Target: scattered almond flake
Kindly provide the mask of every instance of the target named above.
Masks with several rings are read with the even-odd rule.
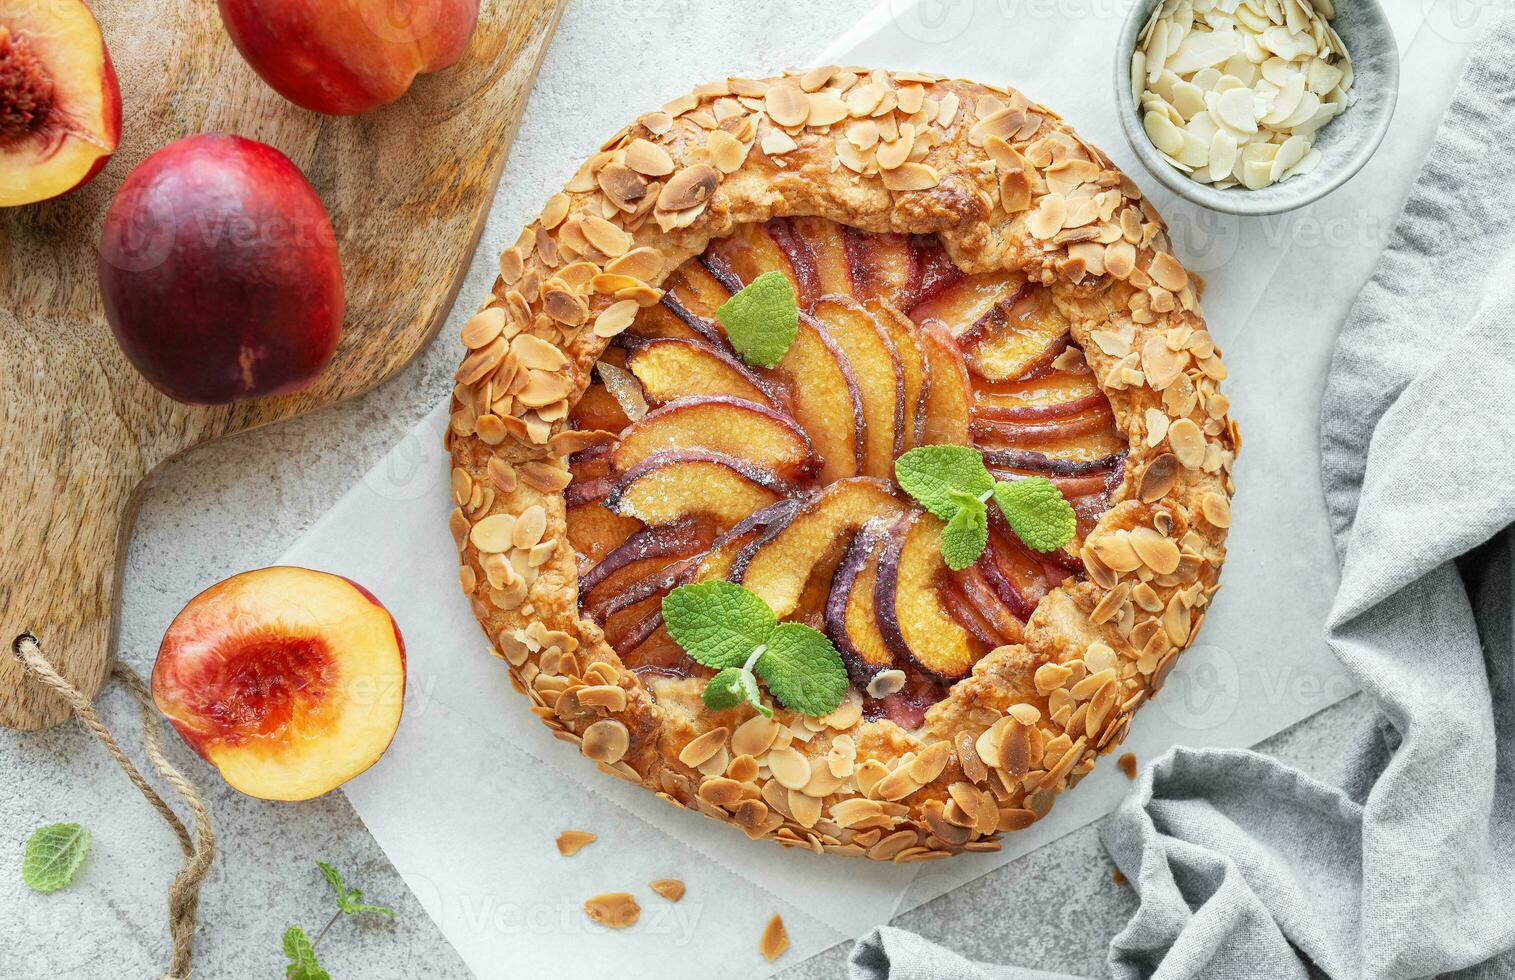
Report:
[[[848,117],[848,109],[846,104],[836,92],[828,90],[810,93],[807,97],[809,104],[809,113],[806,120],[806,125],[817,127],[828,127]]]
[[[645,139],[637,138],[627,145],[625,160],[627,166],[641,175],[656,177],[666,176],[673,172],[674,164],[671,156],[666,149]]]
[[[679,902],[686,893],[686,885],[679,879],[659,879],[650,883],[649,887],[655,892],[670,902]]]
[[[760,145],[764,153],[773,156],[781,155],[792,151],[797,148],[796,142],[787,134],[780,130],[770,130],[761,138]]]
[[[1157,5],[1140,34],[1131,62],[1132,95],[1149,138],[1170,164],[1196,181],[1222,188],[1238,186],[1257,189],[1313,169],[1320,157],[1313,145],[1316,132],[1355,101],[1351,60],[1335,31],[1325,22],[1335,15],[1332,5],[1291,0],[1265,0],[1251,7],[1247,4],[1169,2]]]
[[[610,928],[623,929],[635,924],[640,916],[640,907],[629,893],[620,892],[600,894],[586,901],[583,907],[586,914],[592,921]]]
[[[867,686],[867,692],[870,697],[876,699],[881,699],[902,690],[907,680],[907,676],[904,671],[897,669],[883,670],[874,676]]]
[[[598,839],[596,834],[577,830],[566,830],[557,836],[556,845],[559,853],[564,856],[572,856]]]
[[[1205,454],[1205,438],[1201,430],[1192,420],[1185,418],[1174,421],[1169,427],[1168,436],[1173,453],[1181,464],[1188,468],[1198,468],[1203,461]]]
[[[800,126],[805,124],[811,109],[811,102],[797,84],[780,83],[772,86],[767,90],[765,97],[765,108],[770,118],[780,126],[788,128]]]
[[[885,187],[892,191],[921,191],[928,190],[942,181],[935,168],[923,163],[904,163],[892,170],[887,170],[882,173]]]
[[[775,914],[766,925],[760,938],[759,947],[760,952],[769,963],[773,962],[785,953],[789,947],[789,940],[780,915]]]
[[[596,336],[606,338],[617,336],[631,326],[640,307],[634,299],[622,299],[610,305],[597,316],[594,322],[593,331]]]
[[[1160,444],[1166,436],[1169,424],[1168,416],[1162,410],[1152,407],[1145,409],[1145,418],[1147,429],[1146,444],[1150,447],[1154,447]]]
[[[719,172],[713,167],[706,164],[693,164],[678,171],[663,184],[656,206],[659,211],[683,211],[703,204],[714,190],[719,181]]]
[[[506,311],[499,306],[481,311],[464,324],[461,333],[461,338],[464,345],[471,350],[483,347],[502,334],[506,319]]]
[[[707,137],[706,146],[710,153],[711,161],[722,174],[729,174],[740,168],[749,150],[749,146],[729,133],[719,129],[711,132]]]

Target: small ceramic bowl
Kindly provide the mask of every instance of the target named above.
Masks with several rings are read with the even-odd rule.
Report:
[[[1310,204],[1345,183],[1365,165],[1384,137],[1393,114],[1399,82],[1399,55],[1393,32],[1377,0],[1335,0],[1335,16],[1331,21],[1352,59],[1356,103],[1319,129],[1315,145],[1323,157],[1314,170],[1253,191],[1241,186],[1219,189],[1193,180],[1170,164],[1151,142],[1144,129],[1131,86],[1131,60],[1138,35],[1161,0],[1138,0],[1127,15],[1115,53],[1114,77],[1117,108],[1124,133],[1137,156],[1157,180],[1180,197],[1216,211],[1241,215],[1262,215],[1288,211]]]

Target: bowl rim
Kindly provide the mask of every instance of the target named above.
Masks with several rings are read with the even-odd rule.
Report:
[[[1282,213],[1310,205],[1345,184],[1363,168],[1382,142],[1395,114],[1399,84],[1400,56],[1391,26],[1379,0],[1337,0],[1341,3],[1355,3],[1369,9],[1390,40],[1388,57],[1384,61],[1384,88],[1388,91],[1381,110],[1376,116],[1369,137],[1326,179],[1316,184],[1304,184],[1293,196],[1273,195],[1264,198],[1244,189],[1218,189],[1194,181],[1167,162],[1147,136],[1134,103],[1130,67],[1137,36],[1154,8],[1166,0],[1138,0],[1129,8],[1116,46],[1114,72],[1117,111],[1123,133],[1139,161],[1168,190],[1186,200],[1215,211],[1242,216],[1257,216]]]

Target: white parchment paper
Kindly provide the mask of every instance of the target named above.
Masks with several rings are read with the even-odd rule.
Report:
[[[340,572],[366,585],[393,611],[406,637],[410,674],[404,720],[388,755],[344,790],[369,829],[469,966],[482,978],[590,977],[759,977],[851,937],[1107,813],[1128,783],[1108,762],[1061,800],[1048,819],[1006,839],[1003,852],[897,867],[791,852],[665,804],[646,791],[602,775],[571,746],[554,740],[509,687],[504,665],[491,657],[456,582],[456,556],[446,525],[449,503],[441,405],[284,556],[284,562]],[[1317,403],[1338,321],[1378,252],[1449,97],[1464,51],[1446,32],[1422,29],[1423,11],[1411,1],[1393,11],[1408,80],[1389,141],[1364,173],[1318,206],[1285,218],[1240,219],[1203,213],[1158,196],[1182,257],[1208,280],[1204,309],[1233,374],[1226,387],[1245,437],[1224,583],[1196,647],[1185,655],[1162,695],[1141,713],[1124,748],[1147,760],[1174,743],[1248,747],[1352,692],[1319,635],[1335,582],[1335,565],[1318,481]],[[1145,186],[1152,185],[1124,144],[1112,104],[1113,47],[1125,4],[1102,8],[1102,0],[930,0],[917,4],[892,0],[816,60],[925,69],[1013,85],[1054,108]],[[622,890],[635,893],[644,911],[636,927],[615,933],[587,922],[580,906],[592,894]],[[793,949],[772,968],[756,954],[757,936],[772,914],[783,914]],[[570,860],[558,856],[552,840],[569,827],[593,831],[601,839]],[[645,886],[661,877],[681,877],[689,887],[683,902],[668,904]]]

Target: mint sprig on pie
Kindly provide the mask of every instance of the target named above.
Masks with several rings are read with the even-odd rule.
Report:
[[[746,701],[767,717],[773,713],[761,701],[756,678],[760,677],[783,706],[810,716],[823,716],[837,709],[847,691],[847,674],[837,650],[826,636],[808,625],[791,622],[779,624],[773,610],[755,593],[726,581],[714,580],[675,588],[662,599],[662,615],[671,637],[699,664],[720,671],[706,686],[701,699],[713,710],[724,710]]]
[[[1038,552],[1047,552],[1064,547],[1075,535],[1077,519],[1072,507],[1053,483],[1042,477],[1025,477],[1012,482],[992,478],[979,451],[965,446],[935,445],[911,449],[895,462],[898,484],[934,515],[948,522],[942,532],[942,548],[948,567],[956,572],[978,560],[988,543],[987,500],[993,499],[1019,539]]]

